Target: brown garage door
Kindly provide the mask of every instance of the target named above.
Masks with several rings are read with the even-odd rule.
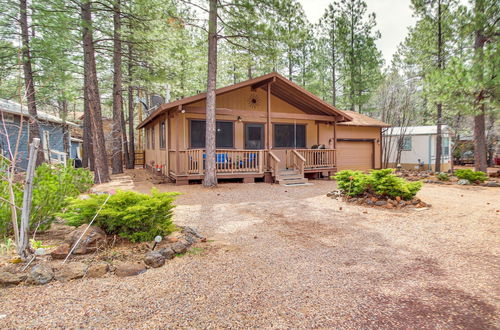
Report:
[[[348,169],[357,170],[368,170],[373,168],[373,141],[337,141],[337,166],[338,170],[344,170]]]

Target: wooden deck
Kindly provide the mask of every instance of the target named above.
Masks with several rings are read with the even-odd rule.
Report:
[[[217,175],[219,179],[241,179],[245,182],[252,182],[257,178],[263,178],[267,182],[273,182],[281,170],[293,169],[303,176],[307,173],[322,173],[326,172],[329,174],[336,171],[336,154],[334,149],[286,149],[282,160],[273,151],[263,150],[233,149],[216,149],[216,163]],[[187,149],[189,150],[170,151],[170,160],[169,177],[178,184],[187,184],[191,181],[203,179],[204,175],[206,159],[206,154],[204,149]]]

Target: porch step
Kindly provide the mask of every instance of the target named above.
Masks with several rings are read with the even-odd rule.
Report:
[[[306,184],[309,180],[306,178],[297,171],[293,170],[281,170],[276,177],[276,182],[282,185],[299,185]]]

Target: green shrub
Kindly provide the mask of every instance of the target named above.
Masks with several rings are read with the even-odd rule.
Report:
[[[172,214],[174,197],[179,193],[161,193],[157,190],[153,188],[150,195],[129,191],[118,191],[116,194],[109,197],[108,201],[102,208],[94,223],[101,228],[108,234],[116,234],[133,242],[153,240],[155,236],[159,235],[166,236],[177,228],[172,222]],[[104,194],[93,194],[87,199],[82,199],[74,198],[70,200],[66,212],[59,215],[67,220],[69,225],[78,226],[91,221],[108,196]]]
[[[338,184],[339,189],[345,194],[349,196],[357,196],[363,194],[366,190],[368,186],[368,175],[360,171],[344,170],[337,173],[334,177]]]
[[[450,181],[450,178],[448,174],[443,172],[441,172],[436,175],[436,176],[438,180],[443,181]]]
[[[422,183],[418,181],[410,182],[393,174],[393,169],[382,169],[380,170],[372,170],[369,179],[369,187],[376,195],[394,198],[399,196],[403,199],[408,200],[412,199],[422,187]]]
[[[487,180],[488,178],[487,174],[483,172],[479,171],[474,171],[470,169],[458,169],[454,171],[457,178],[467,180],[471,182],[483,182]]]
[[[71,197],[75,197],[89,189],[93,183],[93,177],[91,171],[84,169],[75,169],[70,162],[67,166],[42,164],[36,168],[33,184],[33,191],[31,212],[30,219],[30,230],[44,230],[49,228],[55,217],[56,213],[61,211],[67,204],[66,198]],[[8,184],[5,179],[0,182],[0,217],[0,235],[7,235],[12,232],[11,217],[11,209],[9,204],[4,201],[9,199],[8,188]],[[15,203],[18,207],[22,207],[23,191],[24,187],[21,183],[16,182],[13,187],[15,195]],[[7,162],[0,162],[0,175],[5,176],[7,168]],[[18,215],[18,219],[20,219],[21,213],[19,210]]]
[[[32,211],[30,225],[33,230],[38,227],[38,231],[48,229],[55,218],[56,213],[61,211],[67,204],[67,197],[75,197],[84,192],[88,191],[93,184],[93,175],[89,170],[81,168],[77,169],[70,164],[67,166],[42,164],[36,168],[33,190]]]

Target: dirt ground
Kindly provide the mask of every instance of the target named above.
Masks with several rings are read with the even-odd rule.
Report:
[[[176,186],[165,184],[155,186],[162,191],[180,191],[174,218],[177,224],[195,226],[210,239],[207,243],[199,243],[200,252],[173,259],[161,268],[150,270],[136,277],[77,280],[69,283],[56,282],[42,287],[21,287],[0,289],[0,328],[54,327],[135,328],[247,328],[251,327],[274,328],[459,328],[492,329],[500,327],[499,312],[500,188],[425,185],[418,196],[433,206],[429,209],[396,211],[352,205],[324,196],[336,187],[333,181],[313,181],[314,186],[286,187],[261,183],[251,184],[224,184],[214,189],[204,189],[200,185]],[[127,175],[115,179],[111,186],[116,189],[132,189],[147,193],[153,186],[140,170],[131,178]],[[97,189],[110,189],[108,185]]]

